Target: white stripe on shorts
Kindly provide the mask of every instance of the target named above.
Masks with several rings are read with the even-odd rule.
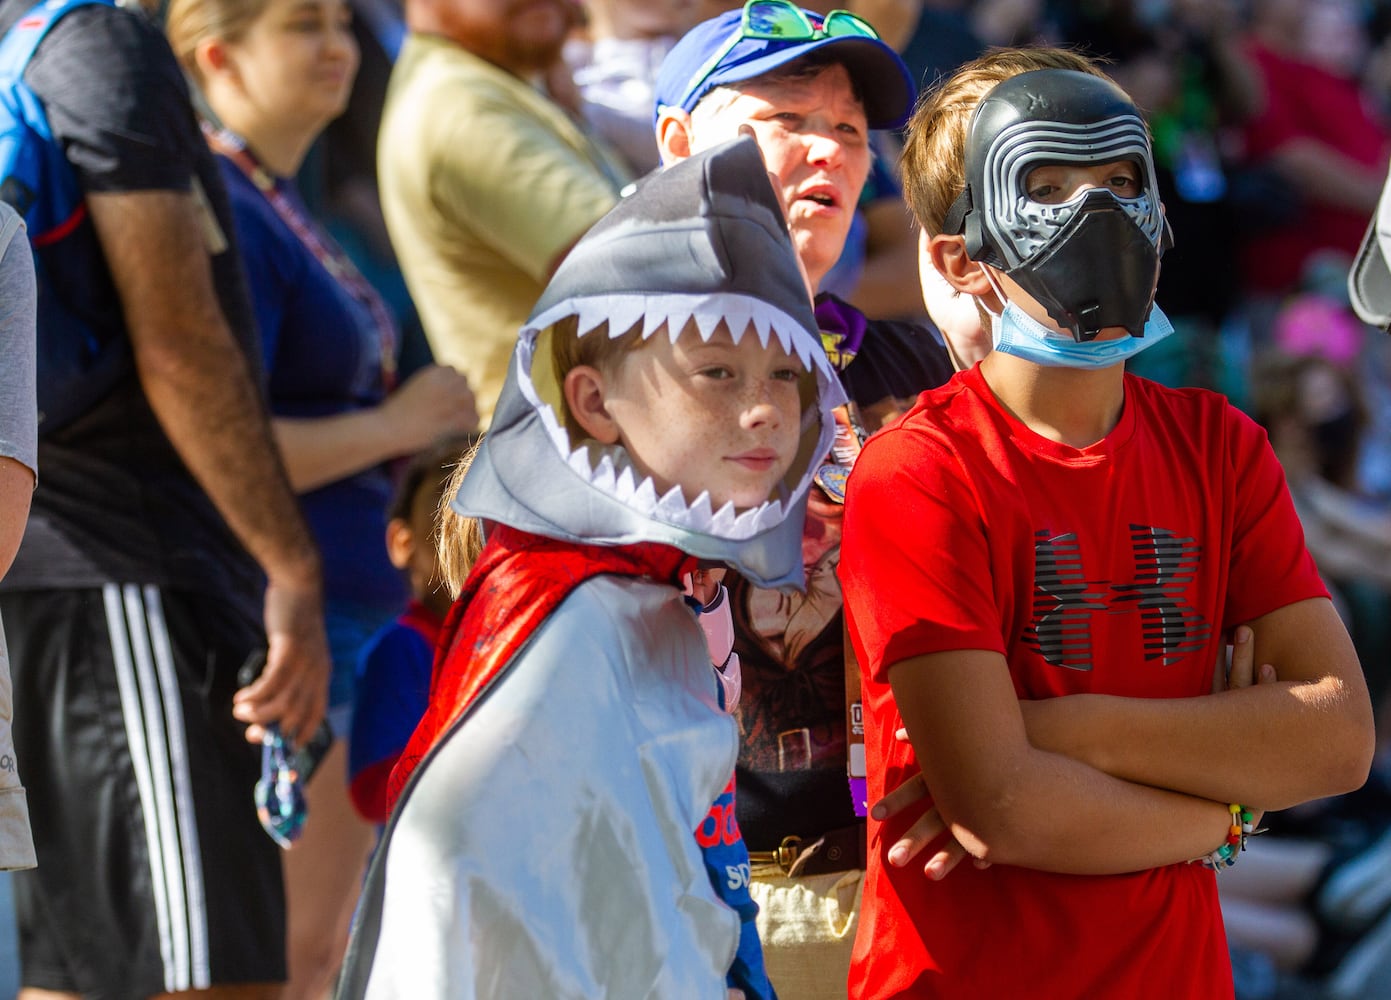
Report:
[[[197,822],[193,804],[191,776],[186,754],[186,734],[171,645],[158,588],[146,585],[144,592],[150,635],[168,731],[180,737],[170,742],[176,811],[182,849],[189,918],[188,926],[191,969],[191,989],[205,989],[211,986],[210,963],[208,949],[205,896]]]
[[[167,630],[156,588],[144,588],[154,607],[147,613],[139,586],[107,584],[103,593],[127,736],[142,809],[166,990],[173,993],[210,985],[203,884],[182,717]]]

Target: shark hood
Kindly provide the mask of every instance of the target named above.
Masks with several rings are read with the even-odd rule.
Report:
[[[845,401],[837,376],[826,357],[786,223],[756,142],[743,137],[693,156],[650,177],[591,228],[566,257],[522,329],[490,429],[451,507],[459,512],[561,540],[597,544],[663,543],[701,559],[727,563],[761,587],[802,585],[801,539],[807,490],[835,435],[831,410]],[[574,437],[566,428],[561,387],[550,359],[549,340],[554,326],[573,317],[579,337],[620,337],[632,330],[644,341],[653,336],[712,336],[722,321],[737,343],[744,337],[773,338],[803,366],[801,431],[796,457],[775,493],[757,507],[739,510],[728,504],[715,510],[707,493],[686,497],[678,485],[660,495],[653,481],[637,471],[622,447]]]

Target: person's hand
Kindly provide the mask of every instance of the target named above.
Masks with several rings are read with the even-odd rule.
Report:
[[[247,724],[246,741],[259,744],[267,723],[279,722],[284,733],[298,746],[307,741],[323,719],[327,698],[330,661],[324,624],[321,592],[318,586],[289,584],[272,578],[265,591],[264,618],[268,643],[266,667],[252,684],[237,691],[233,698],[233,716]]]
[[[930,792],[920,771],[872,805],[870,816],[879,821],[920,809],[922,813],[911,826],[889,849],[888,860],[894,867],[905,867],[939,837],[946,833],[946,842],[929,857],[924,865],[924,873],[934,880],[941,880],[969,855],[965,849],[950,832],[935,806],[925,804]],[[908,742],[907,730],[900,728],[894,735],[901,742]],[[988,861],[972,858],[975,867],[982,869],[991,866]]]
[[[1278,679],[1275,667],[1271,664],[1264,664],[1256,671],[1254,664],[1254,635],[1250,626],[1242,625],[1234,629],[1231,658],[1226,677],[1226,690],[1234,690],[1251,686],[1261,683],[1271,683]]]
[[[1276,669],[1273,664],[1262,664],[1258,671],[1254,666],[1254,634],[1250,626],[1242,625],[1234,629],[1230,663],[1227,672],[1226,687],[1229,691],[1277,681],[1278,677]],[[1248,806],[1253,811],[1253,824],[1258,829],[1264,811]]]
[[[441,437],[472,432],[477,429],[479,422],[474,395],[464,374],[448,366],[430,365],[415,372],[384,400],[379,410],[391,429],[402,454],[411,454],[422,450]]]
[[[700,603],[702,607],[708,606],[718,595],[720,586],[726,571],[724,567],[712,567],[704,569],[697,569],[691,575],[691,596]]]

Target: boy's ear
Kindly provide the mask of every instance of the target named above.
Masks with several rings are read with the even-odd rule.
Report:
[[[980,298],[993,296],[992,286],[977,263],[968,257],[965,247],[965,236],[939,234],[920,241],[920,253],[926,253],[934,269],[957,291]]]
[[[666,108],[658,119],[656,136],[663,166],[669,166],[689,157],[692,152],[693,138],[690,114],[679,108]]]
[[[415,547],[414,534],[408,522],[399,518],[394,518],[388,521],[385,537],[387,553],[390,563],[400,571],[408,567]]]
[[[604,376],[597,368],[587,365],[577,365],[566,374],[563,383],[563,391],[565,402],[571,416],[588,436],[606,445],[617,443],[619,439],[619,426],[606,409]]]
[[[976,301],[997,314],[1003,310],[1004,303],[984,272],[985,265],[978,264],[968,256],[965,246],[965,236],[939,234],[919,241],[920,253],[926,253],[931,264],[947,283],[963,294],[974,296]]]
[[[229,65],[228,53],[224,42],[218,38],[207,38],[196,45],[194,52],[194,61],[204,79],[208,79],[216,73],[225,69]]]

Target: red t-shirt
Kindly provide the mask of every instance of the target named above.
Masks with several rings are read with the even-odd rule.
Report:
[[[1327,594],[1307,553],[1285,481],[1262,430],[1218,395],[1199,390],[1171,390],[1127,374],[1123,416],[1106,439],[1080,450],[1046,440],[1001,409],[976,368],[925,394],[902,420],[869,440],[850,479],[840,571],[852,640],[863,669],[870,802],[919,770],[911,747],[893,739],[901,723],[887,680],[888,667],[910,657],[957,649],[994,649],[1006,656],[1018,696],[1031,699],[1086,692],[1145,697],[1186,697],[1207,694],[1223,630],[1300,600]],[[962,864],[940,883],[929,882],[917,864],[893,870],[884,855],[906,824],[870,820],[868,873],[850,980],[854,997],[1232,997],[1232,978],[1213,874],[1200,865],[1179,864],[1122,876],[1064,876],[999,864],[983,871]]]

